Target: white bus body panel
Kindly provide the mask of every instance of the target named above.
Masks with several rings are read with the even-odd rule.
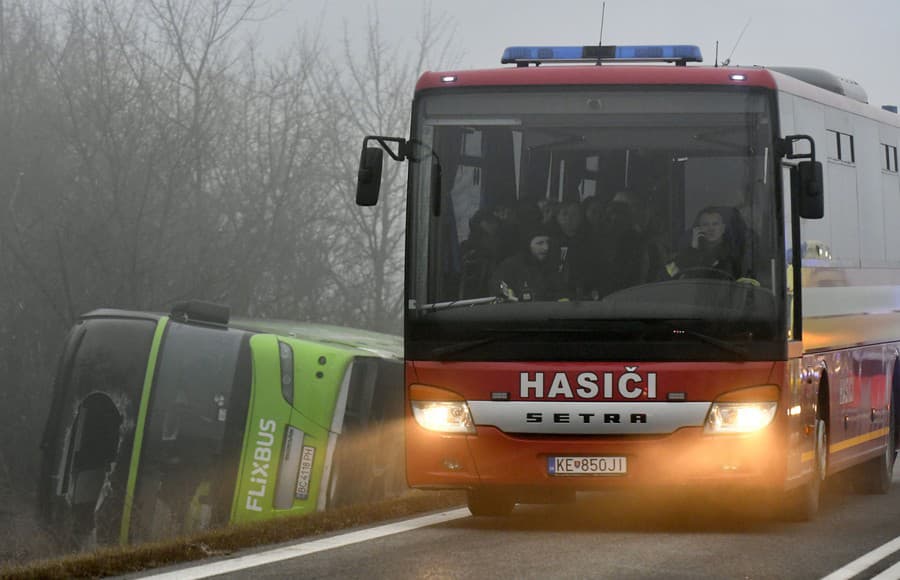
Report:
[[[841,96],[773,72],[777,84],[781,134],[807,134],[816,141],[816,159],[823,163],[825,215],[821,220],[801,220],[801,242],[822,242],[830,252],[830,257],[819,259],[807,253],[804,259],[804,318],[812,317],[900,311],[900,174],[883,170],[884,144],[900,148],[900,116]],[[833,131],[853,136],[854,161],[839,160]],[[790,246],[790,189],[789,170],[783,170],[786,213],[786,251]],[[797,142],[796,151],[808,151],[804,142]]]

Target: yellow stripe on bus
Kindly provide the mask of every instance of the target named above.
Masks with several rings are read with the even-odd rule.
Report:
[[[829,446],[829,453],[835,453],[854,446],[859,445],[889,434],[890,429],[886,427],[881,429],[858,436]],[[808,451],[801,454],[801,462],[811,461],[814,456],[814,451]]]
[[[886,435],[889,433],[890,429],[886,427],[881,429],[846,440],[829,446],[829,451],[832,453],[838,452],[853,446],[861,444]]]

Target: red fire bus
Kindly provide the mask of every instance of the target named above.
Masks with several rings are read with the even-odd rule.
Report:
[[[870,105],[858,84],[814,68],[700,66],[700,50],[693,46],[509,47],[500,69],[424,73],[415,88],[410,138],[369,136],[363,142],[357,197],[359,205],[377,204],[384,150],[396,161],[409,160],[405,314],[407,478],[411,487],[468,489],[469,507],[474,515],[507,515],[517,503],[571,498],[576,491],[646,486],[731,488],[777,498],[780,515],[807,520],[818,510],[821,482],[851,468],[858,486],[875,493],[889,489],[897,446],[896,413],[900,349],[900,232],[900,180],[897,169],[900,123],[896,112]]]

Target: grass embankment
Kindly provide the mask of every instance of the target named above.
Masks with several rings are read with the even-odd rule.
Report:
[[[76,554],[56,559],[39,561],[28,565],[0,569],[0,579],[23,578],[90,578],[119,575],[211,557],[228,555],[238,550],[285,542],[301,538],[384,521],[453,506],[465,504],[465,495],[460,492],[412,492],[404,497],[367,505],[352,506],[304,516],[279,518],[265,522],[234,526],[168,541],[123,548],[103,548],[93,552]]]

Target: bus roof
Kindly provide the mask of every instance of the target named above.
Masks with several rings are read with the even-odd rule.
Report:
[[[262,334],[271,334],[315,342],[321,342],[362,351],[366,353],[384,358],[402,359],[403,353],[402,338],[394,335],[340,326],[305,322],[234,318],[228,324],[229,328]],[[110,318],[157,321],[166,315],[160,313],[115,309],[96,309],[81,316],[81,320],[92,319]]]
[[[757,86],[774,89],[776,84],[772,74],[764,68],[718,67],[658,65],[632,65],[606,64],[601,66],[591,65],[552,65],[438,72],[426,72],[420,78],[416,87],[416,92],[435,88],[487,86],[591,85],[694,85]],[[742,75],[744,80],[735,80],[734,75]]]
[[[236,318],[229,323],[229,327],[247,330],[253,332],[275,334],[310,341],[327,343],[362,350],[381,357],[402,359],[403,355],[402,337],[360,329],[315,323],[273,320],[246,319]]]
[[[508,87],[633,85],[652,86],[752,86],[782,91],[895,126],[900,126],[900,116],[861,100],[862,89],[842,94],[821,81],[832,79],[844,80],[828,72],[791,67],[730,66],[726,67],[694,66],[605,64],[601,66],[593,65],[545,65],[537,66],[433,72],[426,72],[421,75],[415,88],[416,92],[438,89],[489,87]],[[819,76],[808,76],[812,72],[818,72]]]

